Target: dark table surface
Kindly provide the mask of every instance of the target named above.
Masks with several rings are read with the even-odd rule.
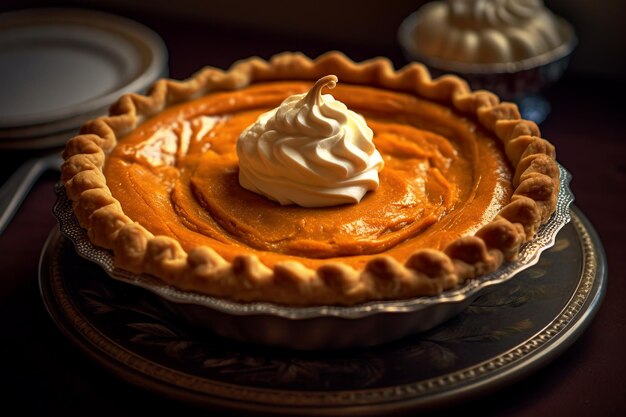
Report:
[[[543,135],[557,146],[559,160],[573,175],[572,187],[576,197],[576,204],[594,225],[603,243],[608,259],[608,288],[602,307],[585,333],[566,351],[555,360],[525,379],[503,388],[496,393],[454,406],[444,411],[485,415],[525,416],[530,415],[561,416],[626,415],[626,363],[624,346],[626,329],[626,255],[625,250],[626,136],[623,132],[626,90],[624,81],[585,77],[578,74],[569,74],[545,93],[554,110],[541,126]],[[38,261],[44,241],[56,223],[50,211],[55,198],[52,189],[59,173],[51,172],[44,175],[35,186],[7,230],[0,237],[0,359],[3,378],[3,409],[19,409],[21,414],[66,415],[134,415],[171,413],[197,415],[206,411],[164,398],[119,380],[86,357],[62,336],[48,316],[40,297],[37,283]],[[340,45],[308,39],[298,39],[140,16],[131,16],[153,28],[164,38],[170,53],[170,75],[174,78],[186,78],[205,64],[225,68],[236,60],[256,54],[266,59],[276,52],[299,49],[311,57],[331,49],[341,49],[356,61],[384,54],[398,66],[405,64],[398,49],[379,50],[363,45]],[[36,151],[4,151],[0,152],[0,182],[4,181],[24,160],[38,155]]]

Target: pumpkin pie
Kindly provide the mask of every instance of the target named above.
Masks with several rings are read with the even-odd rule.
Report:
[[[449,75],[433,80],[423,65],[415,63],[396,71],[384,57],[357,64],[336,51],[312,60],[298,53],[283,53],[266,61],[255,57],[235,63],[228,71],[207,67],[185,81],[159,80],[147,95],[127,94],[111,107],[109,115],[86,123],[65,147],[62,180],[79,222],[95,245],[111,250],[117,267],[139,274],[150,274],[179,289],[243,302],[260,301],[291,305],[351,305],[371,301],[435,295],[500,268],[502,264],[513,259],[555,210],[559,185],[559,171],[553,146],[542,137],[535,123],[521,119],[517,107],[486,91],[471,91],[463,80]]]

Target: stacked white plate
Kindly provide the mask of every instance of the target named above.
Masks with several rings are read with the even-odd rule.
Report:
[[[0,14],[0,149],[39,149],[59,146],[72,136],[85,121],[106,113],[109,106],[122,94],[128,92],[143,92],[157,79],[167,75],[167,50],[159,36],[141,24],[118,16],[95,11],[64,9],[33,9]]]

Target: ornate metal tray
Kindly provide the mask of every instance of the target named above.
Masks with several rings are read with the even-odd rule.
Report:
[[[61,233],[72,240],[79,255],[101,266],[114,279],[146,289],[160,297],[166,307],[192,323],[207,327],[219,335],[246,342],[296,349],[333,349],[379,345],[428,330],[457,315],[481,294],[489,288],[507,281],[520,272],[536,264],[542,252],[554,245],[557,232],[570,221],[570,206],[574,198],[569,186],[571,175],[561,166],[561,185],[557,209],[551,219],[540,229],[534,240],[524,246],[517,261],[505,264],[498,271],[470,281],[463,286],[434,297],[421,297],[397,301],[372,302],[350,307],[327,306],[311,307],[289,307],[266,303],[240,303],[176,289],[150,276],[133,274],[114,267],[112,254],[91,244],[85,232],[78,224],[73,214],[71,203],[67,198],[61,185],[57,186],[58,199],[53,211],[59,220]]]
[[[309,416],[314,415],[396,415],[453,404],[500,388],[537,370],[568,348],[589,325],[601,302],[606,286],[606,262],[601,244],[591,226],[574,206],[571,222],[561,230],[553,247],[545,252],[537,264],[475,299],[466,309],[452,319],[429,331],[380,346],[363,349],[306,352],[262,347],[223,338],[187,322],[163,306],[161,297],[134,286],[113,280],[101,268],[77,254],[70,240],[53,230],[42,252],[39,279],[43,300],[55,324],[83,352],[119,377],[158,394],[208,408],[252,414]],[[154,408],[155,401],[139,407]],[[563,369],[564,377],[574,369]]]

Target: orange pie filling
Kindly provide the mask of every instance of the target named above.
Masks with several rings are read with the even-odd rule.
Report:
[[[331,92],[333,96],[364,117],[374,134],[373,142],[385,161],[378,189],[367,193],[360,203],[325,208],[285,207],[239,185],[236,145],[239,134],[263,113],[278,106],[287,96],[308,92],[312,82],[272,82],[257,84],[235,91],[213,93],[192,101],[172,106],[145,121],[120,141],[108,158],[104,170],[111,193],[120,203],[124,213],[154,234],[174,237],[187,252],[199,246],[209,246],[229,262],[242,253],[255,254],[268,268],[286,260],[295,260],[313,269],[332,259],[360,269],[376,255],[383,253],[403,262],[419,248],[443,249],[461,236],[471,235],[493,218],[512,197],[512,171],[498,139],[471,119],[446,106],[410,95],[371,87],[340,84]]]

